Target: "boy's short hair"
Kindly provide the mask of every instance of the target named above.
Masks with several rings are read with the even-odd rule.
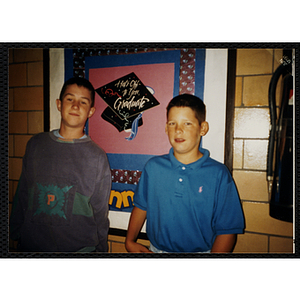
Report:
[[[66,90],[69,85],[75,84],[79,87],[83,87],[87,88],[90,92],[91,96],[91,107],[95,106],[94,105],[95,99],[95,90],[93,86],[90,82],[90,81],[84,78],[79,77],[75,77],[67,80],[64,84],[60,93],[59,99],[62,101],[63,96]]]
[[[195,115],[198,120],[200,125],[201,125],[201,123],[205,121],[206,117],[206,107],[202,100],[198,97],[190,94],[183,94],[175,97],[170,101],[167,107],[167,118],[169,113],[169,112],[172,107],[190,107],[195,113]]]

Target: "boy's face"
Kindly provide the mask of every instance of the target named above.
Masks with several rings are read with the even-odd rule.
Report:
[[[95,112],[95,108],[91,106],[91,95],[90,91],[86,88],[82,86],[80,87],[76,84],[72,84],[67,87],[61,101],[57,98],[57,107],[61,114],[62,121],[62,125],[69,127],[76,128],[84,128],[86,120],[92,116]]]
[[[208,126],[207,122],[202,122],[200,126],[198,119],[195,117],[195,112],[189,107],[172,107],[169,112],[168,117],[167,123],[165,129],[169,139],[170,143],[174,150],[174,156],[180,161],[194,161],[198,159],[201,154],[199,151],[199,147],[202,135],[203,136],[208,132]]]

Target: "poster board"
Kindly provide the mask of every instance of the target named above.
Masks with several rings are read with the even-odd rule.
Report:
[[[104,50],[94,49],[90,51],[78,49],[63,49],[64,71],[65,80],[74,76],[82,76],[90,80],[96,89],[132,72],[152,91],[154,96],[158,100],[159,105],[146,111],[143,115],[143,125],[139,127],[137,135],[131,142],[125,139],[131,134],[125,131],[119,132],[113,125],[101,118],[101,114],[107,107],[107,103],[96,93],[95,105],[96,113],[88,122],[86,130],[93,140],[106,151],[111,168],[113,182],[110,200],[110,227],[113,228],[126,230],[132,207],[132,199],[141,173],[146,162],[154,155],[159,155],[168,153],[170,146],[164,131],[166,106],[173,96],[187,92],[195,95],[204,100],[208,111],[208,122],[213,124],[210,128],[214,134],[208,134],[203,140],[203,146],[211,151],[211,156],[223,163],[224,151],[224,142],[226,102],[227,49],[150,49],[138,51],[123,52],[116,50]],[[210,149],[209,145],[217,142],[218,146]],[[210,115],[211,105],[214,113]],[[54,114],[49,119],[54,119]],[[214,88],[218,84],[218,89]],[[213,116],[213,120],[209,119]]]

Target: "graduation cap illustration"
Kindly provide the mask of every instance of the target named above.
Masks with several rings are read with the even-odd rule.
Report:
[[[136,136],[138,127],[143,125],[142,115],[145,111],[160,104],[153,95],[150,89],[145,86],[136,75],[134,72],[133,72],[96,89],[96,91],[99,95],[108,105],[108,106],[103,112],[101,116],[102,118],[113,125],[120,132],[124,130],[132,132],[130,136],[127,140],[131,140]]]

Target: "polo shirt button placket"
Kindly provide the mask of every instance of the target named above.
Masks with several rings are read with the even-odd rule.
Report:
[[[183,171],[187,169],[185,168],[187,167],[183,166],[181,168]],[[179,178],[179,182],[183,182],[183,178]]]
[[[185,186],[184,181],[184,174],[183,174],[186,167],[181,165],[177,171],[177,176],[178,176],[176,180],[177,180],[177,182],[175,186],[175,196],[181,198],[183,197],[184,193]]]

